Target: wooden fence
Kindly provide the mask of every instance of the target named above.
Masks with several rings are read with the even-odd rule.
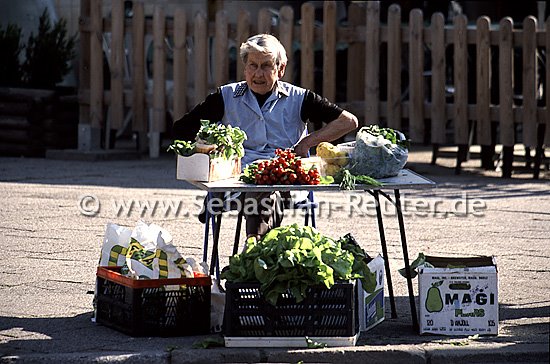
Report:
[[[434,162],[440,145],[458,145],[457,168],[474,140],[482,147],[485,167],[491,163],[497,141],[504,146],[504,175],[510,175],[514,144],[522,143],[529,148],[537,148],[537,157],[543,155],[543,142],[550,146],[550,126],[545,128],[550,110],[550,93],[546,91],[550,76],[539,56],[550,46],[550,38],[547,34],[550,18],[543,27],[538,27],[535,17],[526,17],[519,30],[508,17],[495,23],[485,16],[471,24],[463,14],[446,23],[440,12],[425,20],[421,9],[411,10],[408,23],[403,22],[400,6],[390,5],[387,19],[380,19],[380,2],[352,3],[348,9],[348,22],[344,25],[337,23],[336,1],[324,1],[322,26],[316,25],[314,4],[305,2],[301,8],[301,19],[297,19],[291,6],[279,8],[277,26],[272,25],[272,14],[266,8],[253,15],[243,9],[236,19],[229,19],[225,11],[217,11],[214,22],[209,23],[205,13],[189,14],[185,8],[178,8],[170,15],[160,6],[155,6],[152,18],[144,17],[144,2],[133,1],[133,17],[125,19],[123,0],[110,0],[110,16],[102,17],[103,1],[81,0],[81,36],[79,149],[99,148],[99,129],[123,129],[125,122],[131,122],[131,130],[147,137],[150,157],[158,157],[161,134],[167,131],[167,114],[177,119],[218,86],[229,81],[232,73],[238,81],[243,73],[241,61],[230,62],[228,49],[236,47],[253,33],[266,32],[277,35],[288,51],[299,44],[299,53],[289,52],[289,62],[284,79],[315,91],[355,113],[363,124],[379,123],[404,131],[414,143],[434,144]],[[147,38],[153,39],[152,76],[146,76]],[[522,84],[519,94],[514,93],[514,63],[520,61]],[[337,93],[337,71],[346,69],[345,91]],[[108,60],[110,90],[104,88],[104,49]],[[346,48],[346,64],[337,59],[337,49]],[[172,54],[173,66],[167,67],[167,52]],[[315,78],[315,69],[322,70],[321,80]],[[257,16],[257,25],[253,25],[252,16]],[[540,83],[538,72],[546,76]],[[539,89],[545,97],[538,101]],[[322,51],[322,60],[314,55]]]

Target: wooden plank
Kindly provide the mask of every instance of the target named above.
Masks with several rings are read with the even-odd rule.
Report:
[[[352,42],[348,41],[348,47],[346,87],[346,97],[348,101],[364,99],[364,88],[363,86],[365,78],[365,47],[364,42]],[[358,26],[364,26],[366,21],[366,8],[363,4],[352,2],[349,7],[348,13],[350,29],[358,29]]]
[[[79,35],[79,47],[80,57],[78,57],[79,61],[79,77],[78,82],[79,90],[79,94],[85,89],[90,89],[90,64],[91,58],[90,54],[91,50],[90,45],[90,39],[91,33],[84,31],[81,28]],[[80,103],[79,108],[79,124],[90,124],[90,109],[89,104],[84,104]],[[80,19],[90,18],[90,6],[91,0],[80,0]]]
[[[165,38],[165,16],[163,8],[159,6],[155,6],[153,16],[153,45],[154,49],[153,54],[153,109],[152,122],[150,130],[152,132],[161,132],[165,131],[166,103],[166,61]]]
[[[206,15],[202,12],[198,12],[195,17],[193,35],[195,48],[194,50],[194,58],[195,76],[194,83],[195,89],[194,100],[194,105],[196,105],[202,101],[207,95],[208,90],[207,83],[208,61],[208,36]]]
[[[365,39],[365,52],[367,56],[365,59],[365,104],[364,119],[360,121],[360,125],[378,124],[380,116],[379,105],[379,79],[380,47],[379,39],[380,29],[380,1],[372,1],[367,3],[367,19]]]
[[[173,97],[173,119],[176,120],[180,119],[187,111],[187,84],[188,80],[187,73],[187,43],[186,39],[187,35],[187,22],[186,13],[184,8],[179,7],[175,9],[174,18],[174,63],[173,76],[174,80]]]
[[[500,131],[500,141],[503,146],[514,146],[514,126],[513,103],[513,58],[512,37],[513,21],[509,16],[500,21],[499,32],[499,105]]]
[[[432,36],[431,43],[432,70],[431,89],[432,110],[431,111],[431,141],[435,144],[444,144],[446,141],[445,134],[447,118],[445,112],[446,99],[445,96],[445,67],[445,49],[444,34],[443,30],[444,26],[444,17],[442,13],[434,13],[431,19],[431,32]]]
[[[90,12],[90,17],[92,33],[90,39],[90,123],[92,128],[101,128],[104,122],[103,111],[103,105],[102,101],[103,97],[103,49],[102,45],[103,41],[102,24],[102,0],[91,1]]]
[[[323,8],[323,69],[322,92],[324,97],[333,102],[335,102],[336,96],[336,39],[335,35],[336,25],[336,5],[334,1],[325,1]]]
[[[315,39],[314,34],[314,24],[315,20],[314,15],[314,6],[310,3],[304,3],[301,8],[302,21],[300,37],[301,45],[301,87],[315,91],[314,78],[314,43]]]
[[[413,9],[410,13],[410,30],[409,37],[410,41],[409,48],[409,77],[410,89],[409,130],[411,141],[416,142],[423,143],[425,130],[424,121],[424,53],[423,30],[423,12],[419,9]]]
[[[281,7],[279,15],[280,29],[279,39],[286,50],[288,59],[287,64],[285,69],[285,73],[282,79],[288,82],[294,83],[294,59],[293,48],[294,26],[294,9],[290,6],[286,5]]]
[[[365,101],[352,101],[350,102],[341,102],[339,105],[360,116],[363,109],[364,110],[366,103]],[[500,120],[500,109],[499,105],[490,105],[490,116],[491,120],[496,122]],[[522,108],[514,106],[513,108],[514,122],[521,123],[523,119]],[[468,120],[474,120],[476,117],[477,108],[475,104],[469,104],[467,108]],[[410,118],[409,112],[412,108],[409,101],[402,102],[403,118]],[[387,104],[384,100],[380,102],[381,117],[386,117]],[[545,116],[546,108],[544,107],[537,107],[537,117],[542,120]],[[455,111],[455,106],[452,104],[446,104],[446,113],[452,115]],[[431,114],[431,104],[427,100],[423,107],[426,114]]]
[[[387,121],[389,127],[396,129],[401,130],[401,42],[401,14],[400,7],[396,4],[392,4],[388,10],[388,52],[387,57],[388,61],[387,88],[387,103],[388,107],[387,114],[388,114]]]
[[[110,125],[111,129],[119,129],[123,127],[124,112],[123,89],[123,85],[125,69],[124,28],[124,4],[123,0],[112,0],[112,10],[111,15],[112,23],[110,53],[110,82],[112,101],[110,109]]]
[[[146,88],[145,75],[146,74],[145,65],[144,28],[145,22],[143,2],[135,2],[133,6],[132,28],[131,32],[132,36],[132,86],[133,90],[132,97],[132,111],[133,115],[132,124],[132,130],[138,132],[146,132],[148,128],[148,120],[146,116],[145,101],[145,92]]]
[[[523,26],[523,68],[522,72],[523,88],[523,111],[524,115],[523,124],[523,144],[527,147],[533,148],[536,146],[537,136],[536,99],[537,88],[536,84],[537,74],[537,70],[536,49],[535,38],[537,23],[535,17],[529,16],[524,19]]]
[[[237,23],[237,28],[236,43],[238,46],[238,53],[241,44],[245,42],[250,36],[250,13],[242,8],[239,12]],[[238,80],[244,79],[244,64],[241,59],[239,54],[237,62],[237,70],[236,75]]]
[[[268,8],[261,8],[258,13],[258,33],[262,33],[271,34],[271,21],[272,19],[271,14]]]
[[[544,141],[546,146],[550,146],[550,73],[548,65],[548,55],[550,51],[550,17],[548,17],[546,21],[545,32],[544,31],[545,37],[545,46],[547,58],[546,71],[545,95],[546,99],[546,112],[542,120],[545,120],[546,125],[545,128],[545,136]]]
[[[467,18],[463,15],[458,15],[453,19],[454,27],[454,32],[453,36],[454,42],[454,86],[455,90],[454,101],[455,110],[454,115],[454,126],[455,130],[454,141],[457,144],[468,144],[469,131],[468,124],[468,66],[467,57],[468,59],[466,34],[467,26]]]
[[[214,86],[220,86],[227,83],[229,78],[229,70],[228,65],[229,61],[228,56],[228,24],[227,13],[223,10],[216,12],[215,26],[214,49]]]
[[[476,113],[477,125],[477,143],[485,147],[491,145],[490,99],[490,83],[491,61],[489,34],[490,19],[484,15],[478,19],[476,23],[477,27],[476,48],[477,59],[476,60],[476,99],[477,109]]]

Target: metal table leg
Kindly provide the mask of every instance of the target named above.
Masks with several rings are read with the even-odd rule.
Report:
[[[210,200],[212,197],[212,193],[208,192],[206,196],[205,207],[205,228],[204,233],[203,254],[203,262],[207,262],[208,254],[209,235],[210,223],[210,212],[208,208]]]
[[[218,247],[220,231],[222,214],[221,213],[216,216],[212,216],[213,241],[211,260],[210,269],[210,273],[211,277],[216,271],[216,277],[220,278],[219,277],[219,266]]]
[[[397,213],[402,247],[403,253],[403,257],[405,265],[405,269],[409,296],[410,305],[412,321],[413,325],[413,330],[418,331],[419,327],[418,319],[416,309],[415,299],[410,266],[409,261],[408,253],[405,230],[404,222],[401,205],[400,198],[400,193],[398,189],[394,189],[395,201],[395,205]]]
[[[219,277],[219,270],[218,247],[220,230],[221,222],[221,213],[217,217],[211,213],[209,208],[208,208],[210,201],[213,197],[213,194],[209,192],[206,197],[205,206],[205,228],[204,232],[203,255],[203,262],[207,262],[208,256],[208,248],[209,242],[210,226],[212,226],[213,240],[212,254],[211,258],[210,271],[210,275],[214,275],[214,269],[216,269],[217,277]]]
[[[379,195],[379,190],[375,190],[371,193],[375,199],[376,207],[377,219],[382,250],[384,260],[386,279],[388,287],[388,291],[390,300],[391,312],[391,318],[397,318],[397,316],[392,281],[386,242],[383,220],[380,204]]]

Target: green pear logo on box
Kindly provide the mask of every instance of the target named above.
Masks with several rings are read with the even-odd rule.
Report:
[[[442,279],[441,281],[435,282],[432,285],[428,290],[425,305],[427,311],[431,313],[434,312],[440,312],[443,308],[443,302],[440,291],[438,287],[442,285],[443,281]]]

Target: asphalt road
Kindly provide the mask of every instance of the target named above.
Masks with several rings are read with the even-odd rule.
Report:
[[[391,362],[416,363],[485,362],[548,362],[550,323],[550,173],[544,170],[538,181],[519,168],[512,179],[502,179],[497,172],[480,172],[475,160],[465,162],[463,174],[455,175],[453,159],[442,157],[436,166],[429,165],[429,151],[411,151],[408,167],[437,182],[437,189],[422,191],[402,191],[410,259],[414,259],[418,253],[446,256],[494,255],[498,265],[500,319],[498,336],[462,337],[422,336],[412,331],[405,280],[396,271],[403,266],[397,221],[391,206],[382,206],[399,317],[391,320],[386,297],[386,320],[372,330],[361,334],[356,347],[315,349],[231,348],[194,349],[192,344],[206,337],[133,338],[91,322],[95,273],[106,225],[109,221],[132,228],[139,219],[161,225],[172,234],[174,244],[183,255],[202,258],[203,225],[196,218],[204,193],[175,178],[175,162],[173,156],[163,156],[157,160],[74,161],[45,159],[0,158],[0,248],[4,256],[0,271],[0,363],[23,362],[73,362],[84,363],[107,362],[141,363],[230,362]],[[350,192],[316,193],[316,200],[324,202],[317,218],[318,230],[336,238],[351,232],[369,254],[381,252],[376,219],[364,196],[354,197],[355,207],[350,209]],[[232,244],[236,215],[227,214],[221,228],[221,266],[227,265]],[[303,218],[298,212],[285,217],[284,223],[301,222]]]

